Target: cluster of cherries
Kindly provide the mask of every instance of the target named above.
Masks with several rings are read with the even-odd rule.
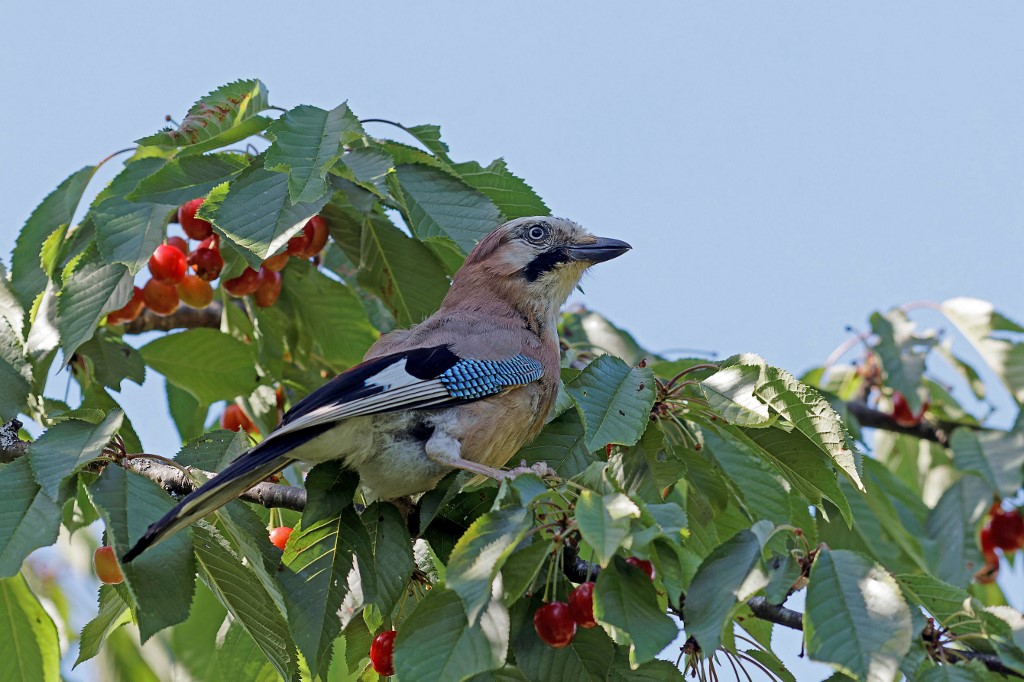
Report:
[[[574,639],[577,627],[592,628],[597,625],[593,610],[593,594],[596,583],[589,581],[579,585],[569,594],[568,602],[554,601],[545,604],[534,613],[534,627],[540,639],[553,648],[562,648],[568,646]],[[626,562],[640,569],[653,581],[655,576],[655,570],[652,562],[635,557],[628,557]]]
[[[185,203],[178,209],[177,218],[184,234],[191,240],[199,240],[198,246],[190,253],[188,240],[175,236],[169,237],[155,251],[147,263],[152,278],[141,288],[136,285],[132,298],[125,306],[108,314],[107,324],[124,324],[136,319],[145,308],[160,316],[171,315],[182,303],[193,308],[204,308],[212,302],[213,290],[210,283],[219,277],[225,263],[219,249],[219,235],[213,233],[212,224],[195,216],[205,199],[200,198]],[[314,215],[303,227],[301,232],[289,240],[285,251],[263,261],[259,270],[248,267],[239,276],[222,281],[222,286],[228,294],[238,297],[251,295],[257,306],[268,307],[276,303],[281,291],[281,271],[292,257],[304,259],[315,257],[326,245],[329,233],[326,221]]]
[[[985,566],[974,576],[979,583],[989,583],[995,580],[999,567],[999,558],[994,550],[999,549],[1005,554],[1010,554],[1024,547],[1024,518],[1017,509],[1007,511],[1003,509],[1001,503],[997,501],[991,507],[986,521],[980,532],[980,545],[985,562]]]

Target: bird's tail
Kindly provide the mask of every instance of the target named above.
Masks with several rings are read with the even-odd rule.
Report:
[[[294,459],[288,455],[295,447],[317,435],[315,429],[276,438],[271,437],[235,459],[220,473],[184,498],[171,510],[148,528],[131,549],[124,554],[122,561],[128,563],[148,548],[224,505],[264,479],[288,466]]]

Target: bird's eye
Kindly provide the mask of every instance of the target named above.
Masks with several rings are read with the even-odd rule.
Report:
[[[546,227],[539,225],[535,225],[529,229],[527,235],[530,240],[534,242],[539,242],[545,239],[548,235],[548,231]]]

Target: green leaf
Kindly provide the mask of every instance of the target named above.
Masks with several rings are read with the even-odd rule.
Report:
[[[195,584],[195,560],[190,532],[182,530],[152,547],[128,564],[122,564],[125,582],[137,608],[134,614],[139,627],[140,637],[143,643],[159,630],[182,621],[187,618]],[[105,522],[107,544],[113,546],[118,557],[122,555],[139,539],[149,526],[173,507],[175,503],[156,483],[116,466],[108,466],[94,483],[88,486],[89,498]]]
[[[768,407],[754,396],[754,391],[757,387],[764,367],[748,365],[734,365],[726,367],[700,382],[700,387],[711,408],[728,422],[740,426],[755,427],[768,426],[771,422]]]
[[[525,181],[508,171],[505,160],[498,158],[485,168],[473,161],[452,165],[454,169],[465,183],[481,192],[493,202],[505,218],[509,220],[524,217],[549,215],[550,211],[544,202]]]
[[[118,410],[110,413],[98,424],[75,420],[65,421],[54,425],[31,444],[29,459],[34,474],[42,489],[52,500],[57,501],[60,485],[81,468],[101,455],[104,448],[121,426],[124,414]]]
[[[252,393],[259,382],[252,348],[231,336],[214,329],[199,328],[160,337],[139,349],[145,363],[165,376],[168,381],[189,392],[202,404],[210,404],[214,402]]]
[[[163,240],[168,219],[176,205],[164,203],[137,203],[125,198],[142,180],[159,171],[168,161],[161,158],[144,158],[127,165],[96,200],[89,213],[95,225],[97,242],[103,258],[109,263],[123,263],[132,274],[139,272],[146,264],[156,248]]]
[[[191,393],[180,388],[169,382],[165,382],[165,386],[169,411],[182,441],[188,441],[201,435],[205,428],[205,423],[209,410],[209,406],[200,404]]]
[[[1024,465],[1024,432],[975,431],[965,428],[957,428],[953,432],[949,445],[953,452],[954,462],[959,470],[976,472],[1002,497],[1013,497],[1021,486],[1021,472]]]
[[[449,149],[448,145],[441,140],[440,126],[430,124],[415,125],[404,129],[418,140],[422,144],[433,154],[440,159],[446,160]]]
[[[874,348],[882,363],[886,376],[886,385],[903,394],[913,412],[917,412],[921,406],[921,400],[918,391],[925,368],[925,359],[927,351],[934,344],[934,340],[917,337],[913,334],[914,324],[907,319],[905,314],[897,309],[885,314],[873,313],[870,318],[872,329],[878,340]]]
[[[0,318],[12,331],[12,338],[18,339],[19,347],[24,339],[25,323],[26,318],[24,309],[18,300],[11,283],[7,279],[2,263],[0,263]],[[5,339],[8,333],[4,331],[3,335]]]
[[[269,125],[270,119],[256,115],[269,106],[266,87],[257,79],[236,81],[222,86],[203,97],[192,106],[176,130],[168,129],[135,141],[140,145],[160,147],[187,147],[180,155],[196,154],[239,141],[259,132]]]
[[[967,383],[973,394],[979,401],[985,399],[986,395],[986,387],[984,382],[974,367],[953,353],[951,349],[952,343],[951,339],[945,339],[942,343],[937,343],[934,347],[935,351],[945,359],[952,367]]]
[[[101,385],[120,392],[123,379],[128,379],[141,386],[145,377],[145,363],[137,350],[123,341],[121,337],[104,329],[99,329],[93,338],[80,346],[77,351],[78,355],[87,357],[91,363],[91,379]]]
[[[822,496],[835,504],[849,524],[852,519],[849,503],[839,485],[830,459],[818,447],[802,434],[795,430],[788,432],[776,426],[768,429],[743,429],[729,425],[721,428],[719,432],[729,443],[763,458],[775,467],[798,490],[813,504],[820,504]]]
[[[902,592],[909,601],[923,608],[941,623],[949,624],[952,617],[957,614],[965,618],[964,606],[970,599],[968,592],[961,588],[942,581],[932,576],[924,574],[913,575],[905,574],[896,576]]]
[[[640,510],[630,498],[621,493],[612,493],[602,497],[592,491],[584,489],[580,494],[575,511],[577,523],[584,540],[594,549],[602,566],[606,566],[630,532],[631,519],[640,518]]]
[[[209,155],[189,156],[173,159],[144,179],[125,196],[127,200],[135,202],[146,202],[176,206],[205,195],[216,186],[229,181],[249,165],[249,160],[243,155],[232,153],[218,153]]]
[[[719,463],[726,478],[734,484],[733,490],[753,519],[768,519],[777,524],[786,524],[790,522],[790,502],[792,498],[792,486],[780,472],[762,456],[755,454],[753,448],[738,447],[734,442],[707,428],[703,433],[705,449]]]
[[[260,168],[254,164],[229,184],[223,197],[217,189],[203,205],[200,214],[210,220],[238,247],[250,266],[258,268],[261,261],[284,248],[288,240],[301,230],[307,221],[321,210],[329,198],[329,193],[307,202],[292,203],[289,199],[289,175]]]
[[[773,409],[790,422],[812,442],[829,455],[839,469],[860,489],[864,489],[859,474],[857,462],[859,456],[848,433],[838,415],[825,398],[812,388],[800,382],[784,370],[769,366],[766,371],[767,382],[757,388],[755,394],[766,401]]]
[[[405,521],[395,505],[387,502],[379,502],[368,507],[361,516],[361,520],[366,527],[372,554],[368,561],[364,561],[362,556],[358,555],[361,581],[364,586],[372,584],[373,602],[383,614],[389,614],[404,596],[415,567],[412,549],[412,542]]]
[[[33,477],[28,457],[21,457],[8,464],[0,465],[0,578],[7,578],[18,573],[25,558],[35,549],[52,544],[56,541],[61,520],[60,507],[43,492]]]
[[[575,308],[562,313],[559,323],[559,335],[574,344],[591,345],[590,351],[596,354],[612,354],[632,365],[638,364],[645,358],[655,357],[651,352],[641,346],[630,333],[614,324],[601,314],[585,308],[580,309]]]
[[[375,147],[356,148],[342,156],[341,161],[351,174],[345,173],[343,169],[337,171],[349,177],[361,186],[382,197],[386,195],[387,190],[386,177],[389,171],[394,167],[394,163],[390,155],[381,149]]]
[[[291,203],[313,202],[329,194],[330,188],[325,179],[328,170],[343,154],[343,146],[365,135],[357,117],[352,113],[345,103],[330,111],[307,105],[296,106],[269,125],[268,131],[275,140],[266,153],[265,167],[270,170],[288,173],[288,190]]]
[[[484,236],[492,231],[502,222],[500,212],[488,197],[441,170],[422,165],[404,164],[396,167],[395,177],[400,186],[413,231],[420,240],[443,237],[453,240],[467,254]]]
[[[1018,403],[1024,403],[1024,343],[1019,340],[1024,332],[1024,327],[996,311],[991,303],[977,299],[967,298],[955,298],[942,303],[941,310],[958,328],[1007,387]]]
[[[31,366],[25,357],[19,334],[9,324],[6,318],[0,317],[0,386],[4,387],[0,395],[0,421],[5,423],[27,410],[29,394],[31,393],[33,375]]]
[[[329,278],[308,262],[292,262],[282,273],[283,279],[281,304],[289,309],[291,321],[301,327],[308,335],[328,366],[336,372],[340,372],[362,361],[364,353],[379,336],[369,321],[365,309],[353,289]]]
[[[5,614],[0,620],[0,677],[6,680],[30,680],[34,682],[57,682],[60,678],[60,652],[57,629],[49,615],[32,592],[23,576],[18,575],[0,580],[0,613]]]
[[[465,605],[469,623],[475,625],[478,617],[490,601],[493,581],[505,562],[530,528],[531,518],[524,507],[510,507],[489,512],[476,520],[459,540],[448,560],[447,586],[460,596]]]
[[[631,367],[621,360],[609,355],[602,355],[592,362],[574,379],[566,385],[566,389],[575,400],[582,414],[587,431],[586,444],[587,451],[594,451],[609,443],[632,445],[638,441],[649,423],[649,414],[655,398],[654,377],[649,368]]]
[[[28,311],[36,297],[45,288],[47,279],[40,263],[40,251],[46,238],[60,227],[70,225],[88,183],[96,170],[96,166],[86,166],[69,176],[35,209],[18,235],[12,256],[11,273],[11,287],[23,309]]]
[[[758,534],[750,530],[742,530],[724,543],[715,548],[701,563],[686,593],[685,612],[686,632],[697,640],[703,651],[712,652],[719,647],[723,639],[723,629],[730,620],[730,614],[734,607],[768,585],[769,579],[767,568],[762,559],[762,541]]]
[[[930,567],[935,577],[954,585],[965,585],[970,582],[973,574],[982,564],[982,557],[977,542],[975,529],[979,520],[992,504],[992,490],[977,476],[965,475],[946,490],[930,513],[926,526],[928,536],[942,549],[938,553],[938,561]]]
[[[328,668],[332,644],[342,628],[340,609],[348,588],[347,576],[353,567],[352,547],[346,535],[342,516],[355,513],[350,507],[355,489],[353,478],[345,475],[339,462],[330,462],[316,466],[306,478],[308,501],[300,523],[290,537],[283,559],[283,568],[279,574],[292,636],[314,675]]]
[[[631,643],[631,661],[642,663],[651,660],[678,636],[678,627],[659,604],[653,583],[643,571],[626,563],[622,557],[615,557],[614,561],[601,571],[597,578],[594,593],[594,614],[599,621],[619,628],[627,635]]]
[[[830,663],[836,670],[859,679],[894,679],[898,673],[901,659],[909,651],[913,634],[910,612],[895,580],[882,568],[863,555],[845,550],[831,550],[821,547],[812,567],[807,593],[804,626],[808,654],[811,659]]]
[[[553,468],[561,478],[570,478],[577,475],[599,459],[586,447],[586,431],[579,413],[576,409],[567,409],[560,416],[548,423],[540,434],[513,457],[512,462],[526,461],[528,465],[543,461]]]
[[[529,591],[539,575],[540,570],[544,564],[546,559],[552,552],[552,545],[548,541],[537,541],[520,543],[504,563],[501,569],[501,574],[504,591],[504,601],[506,605],[510,605],[518,600]]]
[[[441,588],[434,588],[421,600],[400,629],[396,639],[394,661],[396,676],[409,680],[461,680],[478,673],[499,667],[504,664],[509,638],[509,615],[499,600],[493,600],[480,615],[478,624],[470,627],[462,600],[455,592]]]
[[[448,289],[448,280],[443,268],[436,258],[424,244],[407,236],[382,217],[364,219],[361,235],[361,256],[358,278],[360,284],[378,295],[395,317],[399,326],[409,326],[418,323],[437,310]]]
[[[111,633],[121,626],[131,622],[131,617],[128,604],[122,597],[116,585],[102,584],[99,590],[99,611],[96,617],[84,626],[79,641],[79,654],[75,662],[75,667],[81,663],[95,657]]]
[[[91,246],[70,264],[63,277],[64,285],[60,292],[57,304],[57,328],[60,334],[61,346],[65,358],[70,358],[80,345],[92,338],[98,324],[103,316],[127,303],[133,292],[133,277],[123,264],[112,264],[105,262],[97,249]]]
[[[226,619],[224,630],[218,632],[218,648],[216,657],[217,673],[209,679],[218,680],[244,680],[248,682],[279,682],[283,679],[272,663],[263,656],[252,638],[237,620]]]
[[[298,668],[298,661],[294,643],[291,638],[285,618],[271,594],[263,588],[252,571],[231,548],[226,539],[210,525],[201,522],[194,527],[196,560],[203,580],[240,626],[244,629],[284,679],[291,678]]]
[[[219,656],[223,654],[224,638],[217,635],[227,635],[220,631],[227,617],[227,611],[201,580],[197,585],[189,617],[170,631],[169,644],[174,654],[176,663],[183,667],[194,680],[215,680],[220,673],[217,665]],[[264,656],[257,654],[256,657],[269,665]]]

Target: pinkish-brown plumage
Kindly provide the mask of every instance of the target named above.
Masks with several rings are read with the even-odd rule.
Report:
[[[556,398],[559,384],[559,348],[556,328],[559,309],[588,266],[623,254],[630,246],[616,240],[595,237],[571,221],[541,216],[510,221],[486,236],[466,258],[439,310],[415,327],[386,334],[370,348],[363,363],[339,375],[295,405],[263,442],[235,459],[220,475],[187,497],[145,533],[125,560],[229,501],[260,480],[297,459],[313,463],[340,458],[357,473],[368,492],[386,500],[427,491],[454,468],[497,478],[507,475],[499,469],[541,430]]]

